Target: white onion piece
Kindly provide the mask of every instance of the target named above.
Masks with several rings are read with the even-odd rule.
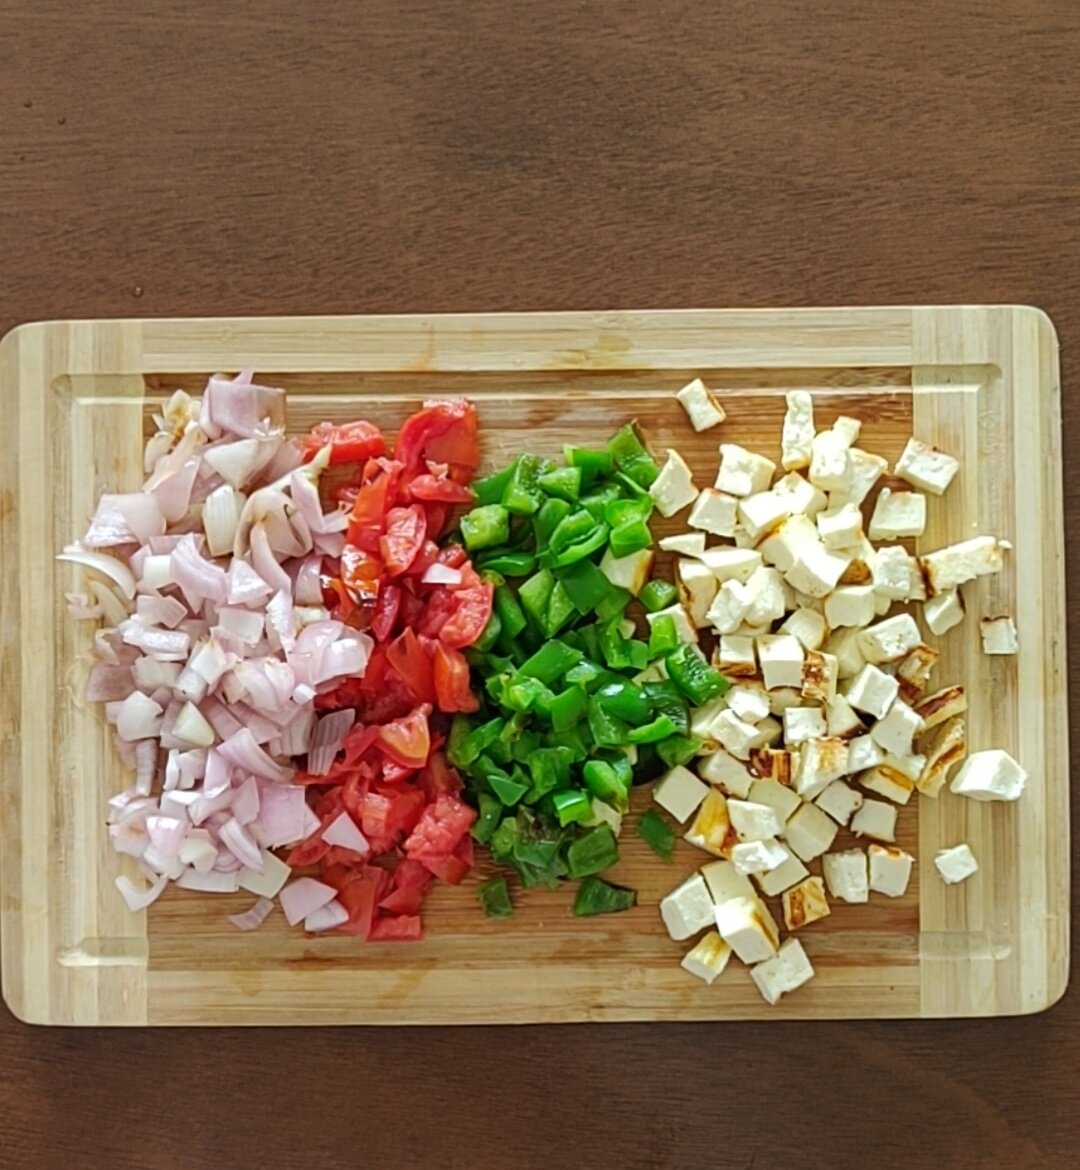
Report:
[[[254,777],[249,777],[234,791],[231,804],[231,809],[233,816],[241,825],[246,826],[257,818],[260,808],[260,797],[258,783]]]
[[[230,923],[239,929],[245,931],[250,931],[258,929],[273,910],[274,903],[270,898],[260,897],[249,910],[241,914],[228,916]]]
[[[141,889],[126,875],[119,875],[115,880],[115,885],[123,897],[129,909],[134,913],[145,909],[157,899],[163,891],[168,880],[165,876],[158,877],[149,887]]]
[[[141,690],[148,693],[162,687],[172,688],[176,686],[182,672],[179,664],[175,662],[164,662],[152,657],[143,656],[136,659],[133,667],[129,668],[136,686]]]
[[[233,816],[221,826],[219,831],[222,844],[233,854],[242,867],[258,871],[263,866],[259,846],[246,828]]]
[[[178,853],[179,859],[185,864],[193,867],[197,874],[206,875],[212,871],[217,855],[217,849],[209,833],[205,829],[190,829],[187,836],[180,844]]]
[[[272,646],[283,649],[287,652],[295,643],[297,635],[294,609],[290,589],[283,589],[274,595],[268,603],[266,609],[266,620],[267,636]]]
[[[194,704],[189,701],[182,708],[171,730],[175,738],[194,748],[209,748],[215,741],[215,733],[212,727]]]
[[[172,880],[176,880],[184,872],[184,865],[175,857],[168,857],[151,842],[144,851],[140,861],[145,876],[156,875],[163,875]]]
[[[95,603],[91,605],[91,600],[86,594],[68,593],[64,595],[68,603],[68,613],[74,620],[81,620],[96,619],[102,616],[101,606]]]
[[[144,544],[153,536],[163,534],[166,527],[166,520],[158,501],[154,495],[137,492],[115,496],[116,505],[137,541]]]
[[[294,844],[306,836],[307,823],[304,813],[307,807],[304,788],[290,785],[264,784],[260,786],[260,807],[258,819],[252,824],[258,829],[264,846],[272,848]]]
[[[206,415],[214,427],[223,432],[242,437],[250,437],[285,432],[285,392],[280,389],[264,387],[215,375],[210,378],[203,395],[203,409],[200,414],[200,422]]]
[[[294,774],[293,769],[277,763],[258,746],[249,728],[243,727],[219,745],[217,751],[230,763],[249,773],[271,780],[281,782],[288,782]]]
[[[327,828],[322,835],[324,841],[333,846],[339,846],[363,855],[370,853],[370,844],[348,813],[344,810]]]
[[[345,541],[345,532],[335,532],[334,533],[316,534],[314,538],[314,547],[315,551],[324,555],[334,557],[339,557],[344,549]]]
[[[220,738],[225,740],[236,734],[241,728],[241,724],[217,698],[210,697],[200,704],[200,709]]]
[[[260,522],[253,526],[250,532],[251,564],[258,575],[278,594],[288,595],[291,606],[291,596],[292,582],[274,555],[265,526]]]
[[[143,821],[136,819],[108,825],[108,834],[114,849],[119,853],[140,859],[150,843]]]
[[[217,613],[218,626],[214,629],[220,629],[236,638],[248,646],[255,646],[263,636],[264,622],[263,615],[255,611],[237,607],[222,607]]]
[[[161,855],[166,858],[176,858],[190,824],[186,817],[182,819],[163,815],[151,815],[146,818],[146,829],[151,842]]]
[[[204,503],[201,520],[206,536],[208,550],[212,556],[224,556],[231,552],[237,527],[245,500],[244,496],[229,484],[223,484],[210,493]]]
[[[238,557],[233,557],[227,577],[227,601],[229,605],[251,605],[257,603],[270,596],[274,591],[255,571],[246,561]]]
[[[160,480],[150,491],[166,521],[172,524],[182,520],[187,513],[190,506],[192,494],[199,468],[199,461],[195,458],[188,458],[181,466]]]
[[[124,700],[116,715],[116,730],[120,738],[129,742],[158,735],[162,726],[162,707],[141,692],[135,691]]]
[[[440,584],[450,586],[457,586],[461,584],[463,578],[461,570],[435,562],[425,571],[421,579],[423,584]]]
[[[310,933],[316,933],[329,930],[342,925],[348,921],[348,912],[342,904],[335,898],[306,916],[304,920],[304,929]]]
[[[295,588],[295,602],[299,605],[321,606],[323,599],[321,580],[322,557],[317,555],[310,555],[303,560],[296,575]]]
[[[96,548],[117,546],[139,541],[120,506],[121,495],[106,493],[101,496],[89,527],[82,541],[87,547]]]
[[[103,662],[97,662],[91,667],[84,691],[84,696],[87,702],[100,702],[123,701],[132,691],[137,683],[131,667],[113,665]]]
[[[158,625],[173,629],[188,617],[188,609],[175,598],[142,594],[136,599],[135,619],[148,626]]]
[[[348,709],[330,713],[318,719],[308,755],[307,770],[311,775],[326,775],[330,768],[348,732],[355,722],[355,711]]]
[[[117,596],[114,587],[105,582],[92,580],[88,583],[88,587],[107,624],[115,626],[126,620],[130,612],[127,604]]]
[[[142,796],[149,796],[157,770],[159,750],[158,742],[152,738],[137,741],[135,745],[136,771],[135,790]]]
[[[318,675],[312,679],[316,684],[338,678],[363,674],[374,644],[368,635],[361,633],[342,638],[325,649]]]
[[[187,534],[172,552],[171,568],[175,582],[179,585],[192,611],[198,610],[203,598],[224,603],[228,594],[226,573],[221,567],[206,559],[198,550],[192,534]]]
[[[177,879],[176,884],[181,888],[209,893],[233,893],[239,889],[239,870],[229,873],[213,870],[205,873],[201,873],[194,869],[188,869]]]
[[[142,566],[140,584],[147,589],[159,590],[173,584],[173,580],[171,568],[171,554],[163,554],[159,555],[149,554],[143,559]]]
[[[280,900],[282,908],[289,925],[295,925],[335,898],[337,891],[332,887],[309,877],[302,877],[285,886],[280,893]]]
[[[56,559],[77,564],[103,575],[115,583],[127,599],[133,599],[136,591],[135,579],[130,569],[116,558],[107,554],[87,550],[76,544],[65,546],[62,553],[57,555]]]
[[[229,485],[235,489],[242,489],[255,474],[259,468],[262,445],[258,439],[253,438],[212,445],[203,452],[203,460]]]

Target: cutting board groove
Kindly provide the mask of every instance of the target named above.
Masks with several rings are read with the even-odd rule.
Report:
[[[0,497],[3,548],[0,917],[4,998],[17,1015],[30,1022],[68,1024],[466,1023],[607,1020],[996,1015],[1040,1011],[1064,992],[1068,951],[1068,779],[1058,365],[1054,329],[1039,311],[1008,306],[200,320],[56,322],[23,326],[0,342],[0,376],[8,415]],[[819,976],[772,1009],[737,964],[710,988],[685,975],[656,915],[657,900],[705,858],[682,844],[670,866],[655,859],[627,825],[618,877],[640,891],[640,906],[625,915],[579,922],[568,915],[570,891],[529,891],[509,922],[486,922],[475,902],[475,883],[435,890],[427,915],[428,937],[418,945],[363,945],[346,938],[305,939],[275,914],[257,934],[239,934],[226,920],[251,898],[209,898],[172,890],[146,914],[129,915],[112,885],[124,862],[112,855],[103,828],[105,799],[124,784],[99,713],[78,705],[74,664],[89,643],[89,627],[65,618],[63,596],[77,577],[52,559],[61,545],[82,533],[99,491],[132,489],[141,482],[141,448],[154,408],[178,385],[198,394],[208,373],[249,365],[290,392],[290,428],[366,414],[391,431],[423,397],[466,393],[478,403],[488,464],[524,447],[554,454],[564,441],[598,442],[629,417],[637,417],[654,448],[677,447],[709,483],[721,438],[777,455],[784,391],[796,387],[814,390],[819,426],[842,412],[864,419],[863,445],[894,459],[911,433],[961,456],[963,471],[944,500],[931,500],[925,549],[984,530],[1014,542],[1010,572],[968,589],[969,620],[943,639],[939,679],[967,683],[975,697],[970,722],[971,747],[1005,746],[1032,772],[1030,789],[1016,806],[978,806],[957,798],[914,802],[901,813],[899,841],[918,855],[917,873],[905,898],[845,907],[801,934]],[[723,396],[729,420],[707,435],[694,435],[671,394],[699,373]],[[1022,646],[1015,660],[982,656],[976,618],[991,609],[1015,614]],[[943,886],[932,865],[935,849],[968,839],[983,869],[960,888]]]

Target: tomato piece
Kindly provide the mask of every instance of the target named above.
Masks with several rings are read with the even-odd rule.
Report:
[[[426,764],[431,744],[428,717],[431,711],[430,704],[421,704],[406,717],[388,722],[380,728],[378,743],[383,752],[396,763],[404,767],[419,768]]]
[[[443,752],[434,751],[426,768],[421,775],[420,781],[432,802],[441,791],[456,795],[463,789],[463,783],[457,770],[450,766]]]
[[[404,844],[406,857],[420,861],[427,865],[429,861],[441,859],[452,853],[468,833],[476,818],[476,812],[456,796],[449,793],[441,793],[424,811],[416,827]]]
[[[401,465],[393,460],[373,459],[366,464],[350,515],[347,537],[348,542],[371,552],[377,551],[380,538],[385,530],[386,516],[395,503],[402,470]]]
[[[407,836],[415,829],[420,820],[426,806],[426,796],[420,788],[402,786],[397,788],[383,789],[382,793],[390,800],[390,807],[387,819],[387,826],[395,840],[398,835]]]
[[[380,589],[371,623],[371,632],[377,641],[384,642],[390,639],[399,611],[401,602],[401,587],[393,582],[385,582]]]
[[[395,915],[416,915],[421,908],[426,892],[415,887],[415,889],[398,889],[393,891],[381,900],[378,905],[379,909]]]
[[[441,642],[437,642],[434,647],[432,664],[435,696],[438,709],[444,712],[472,712],[478,709],[479,701],[470,688],[470,673],[468,663],[460,651]]]
[[[385,454],[387,447],[385,439],[380,430],[372,424],[362,419],[353,422],[339,425],[323,422],[314,427],[301,442],[303,461],[308,463],[324,446],[331,445],[330,464],[357,462]]]
[[[456,612],[458,605],[454,594],[444,586],[435,586],[428,597],[422,613],[415,624],[419,634],[426,637],[437,639],[442,629]]]
[[[426,540],[410,566],[408,572],[409,578],[420,579],[426,572],[438,559],[439,549],[436,543],[431,540]],[[432,587],[421,584],[421,588],[427,588]]]
[[[356,879],[357,871],[354,866],[347,864],[334,864],[324,861],[319,878],[326,884],[332,886],[340,892],[351,882]]]
[[[394,458],[402,463],[411,479],[426,472],[428,462],[448,464],[448,476],[459,483],[467,483],[478,465],[479,457],[476,411],[472,404],[462,399],[425,402],[424,408],[408,418],[399,431],[394,450]]]
[[[455,601],[455,608],[453,614],[438,631],[438,637],[447,646],[458,649],[473,645],[481,636],[491,616],[493,601],[493,586],[484,581],[475,585],[456,589],[452,595]]]
[[[380,538],[379,549],[388,576],[397,576],[408,570],[423,546],[426,536],[427,519],[423,506],[414,504],[406,508],[391,508],[386,515],[385,534]]]
[[[439,563],[451,568],[463,568],[469,557],[464,547],[459,544],[451,544],[439,551],[438,558]]]
[[[397,784],[406,780],[412,776],[417,770],[415,767],[405,767],[397,764],[391,760],[387,759],[383,761],[382,773],[384,781],[389,784]]]
[[[355,724],[346,735],[342,745],[342,750],[344,754],[344,763],[348,766],[354,766],[378,738],[378,728],[366,725]]]
[[[450,854],[434,860],[425,860],[423,864],[428,868],[433,875],[450,885],[459,885],[469,873],[471,865],[462,859]]]
[[[323,859],[329,851],[330,847],[322,838],[322,825],[307,838],[294,846],[286,858],[286,864],[294,868],[300,868],[314,865]]]
[[[330,611],[332,617],[338,620],[347,621],[356,608],[356,603],[339,577],[333,577],[323,574],[321,582],[324,604]]]
[[[378,557],[352,544],[345,544],[341,556],[341,579],[351,595],[360,606],[373,607],[377,600],[381,582],[385,574],[385,567]]]
[[[426,502],[425,504],[428,520],[428,533],[431,538],[438,539],[444,531],[450,511],[449,505]]]
[[[415,941],[422,937],[421,919],[414,915],[403,915],[394,917],[379,917],[374,923],[368,937],[370,941]]]
[[[392,802],[388,797],[379,793],[369,791],[363,796],[360,814],[360,825],[362,833],[369,842],[374,853],[384,853],[393,846],[393,833],[390,821]]]
[[[419,888],[426,891],[432,884],[432,874],[420,863],[406,858],[400,861],[393,873],[393,885],[397,888]]]
[[[411,628],[406,628],[387,648],[387,658],[414,695],[417,703],[434,704],[436,696],[436,685],[433,679],[431,658],[424,648]]]
[[[472,489],[449,478],[448,469],[444,469],[442,475],[422,474],[417,476],[409,482],[408,490],[411,498],[432,503],[442,503],[452,505],[467,505],[472,503],[475,497]]]
[[[338,899],[349,914],[349,920],[339,929],[343,932],[358,935],[366,940],[370,936],[374,920],[379,883],[376,877],[366,875],[350,882],[339,892]]]

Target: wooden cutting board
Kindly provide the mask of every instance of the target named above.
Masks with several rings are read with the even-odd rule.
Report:
[[[1060,997],[1067,981],[1069,894],[1067,715],[1058,355],[1054,328],[1041,312],[1014,306],[786,311],[691,311],[283,319],[60,322],[22,326],[0,344],[6,427],[0,503],[4,561],[2,604],[2,970],[4,1000],[26,1022],[61,1024],[377,1024],[995,1015],[1039,1011]],[[1007,748],[1030,770],[1030,788],[1016,805],[980,805],[945,793],[939,801],[915,800],[901,814],[899,841],[919,858],[908,896],[845,907],[801,933],[818,977],[776,1008],[767,1007],[739,963],[709,988],[679,970],[683,947],[668,940],[656,912],[659,898],[706,858],[686,845],[669,866],[650,855],[627,823],[618,878],[640,890],[640,906],[623,915],[576,921],[569,913],[569,892],[530,891],[511,920],[488,922],[477,909],[474,884],[436,890],[426,914],[427,936],[420,944],[361,944],[346,937],[309,939],[287,928],[278,911],[257,934],[238,933],[225,919],[252,899],[170,892],[146,913],[128,914],[112,883],[122,868],[103,831],[106,799],[125,784],[102,718],[79,704],[76,660],[87,651],[91,628],[66,617],[64,596],[78,576],[53,555],[84,530],[100,491],[136,489],[151,411],[178,385],[199,392],[208,373],[248,366],[289,391],[290,427],[299,431],[324,418],[370,417],[390,430],[424,397],[465,393],[477,402],[488,465],[524,448],[554,454],[565,440],[594,444],[634,416],[657,451],[675,445],[708,483],[721,437],[777,456],[784,390],[812,389],[820,426],[842,412],[864,420],[862,445],[894,459],[911,433],[961,457],[963,469],[944,499],[930,499],[925,549],[986,531],[1013,541],[1008,572],[965,588],[970,616],[946,637],[936,678],[970,687],[969,746]],[[695,374],[721,393],[729,418],[721,428],[696,437],[671,395]],[[1015,658],[983,656],[977,618],[1002,611],[1015,615],[1022,648]],[[933,867],[937,848],[969,841],[982,869],[960,887],[945,887]]]

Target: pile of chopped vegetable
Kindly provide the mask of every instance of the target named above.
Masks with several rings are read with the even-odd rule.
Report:
[[[634,896],[595,877],[619,861],[617,838],[634,779],[691,759],[701,745],[690,733],[689,710],[719,695],[727,685],[695,646],[680,641],[672,611],[677,592],[669,583],[648,581],[653,558],[649,520],[655,504],[648,491],[659,470],[630,424],[616,433],[603,451],[568,447],[561,463],[524,453],[502,470],[474,484],[478,504],[460,518],[461,535],[483,578],[494,587],[494,611],[480,639],[467,655],[481,692],[480,709],[454,718],[447,747],[448,758],[465,776],[467,796],[479,811],[472,837],[489,846],[493,859],[517,873],[523,887],[587,878],[577,892],[573,913],[583,915],[626,909]],[[486,911],[496,917],[507,913],[505,890],[496,878],[480,892]],[[638,623],[627,613],[635,598],[649,611],[649,641],[637,637]]]

